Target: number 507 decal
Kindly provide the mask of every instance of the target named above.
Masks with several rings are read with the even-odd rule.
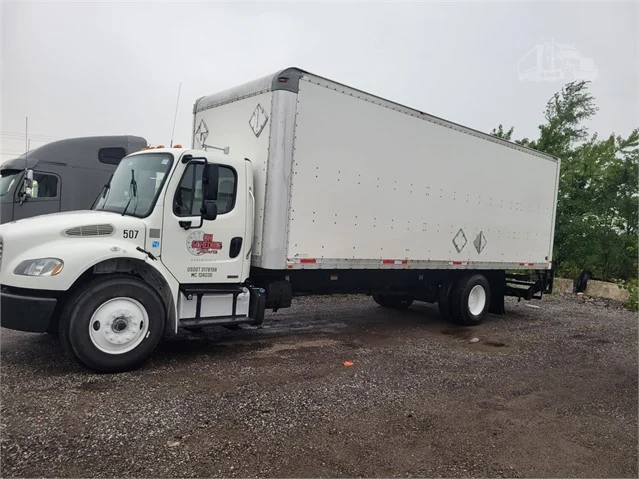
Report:
[[[138,236],[139,230],[123,230],[123,238],[128,239],[128,238],[133,239],[137,238]]]

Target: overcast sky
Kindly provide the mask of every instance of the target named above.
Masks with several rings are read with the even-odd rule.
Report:
[[[639,43],[637,2],[475,3],[386,2],[204,3],[102,2],[2,2],[2,160],[14,157],[25,151],[24,130],[27,115],[32,149],[51,140],[86,135],[131,134],[143,136],[151,143],[169,145],[179,82],[182,82],[174,141],[190,146],[193,100],[292,65],[406,105],[487,132],[498,125],[515,126],[515,137],[535,136],[547,100],[568,80],[536,81],[520,77],[520,60],[538,45],[553,41],[559,44],[558,50],[582,65],[600,110],[590,127],[604,136],[612,132],[626,135],[639,124]],[[534,55],[528,57],[528,67],[535,69]]]

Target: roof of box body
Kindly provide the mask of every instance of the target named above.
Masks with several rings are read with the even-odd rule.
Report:
[[[382,106],[453,129],[522,151],[556,162],[559,158],[515,143],[478,130],[473,129],[391,101],[357,89],[311,73],[296,67],[290,67],[260,78],[217,93],[201,97],[196,100],[193,107],[193,114],[208,109],[271,91],[282,90],[298,93],[300,78],[309,77],[313,83],[342,91],[347,89],[358,93],[358,97],[378,105]]]
[[[198,98],[195,102],[193,110],[194,113],[252,96],[260,94],[265,92],[277,90],[285,90],[297,93],[299,89],[299,81],[302,76],[309,73],[297,68],[288,68],[277,72],[214,94],[209,95]],[[286,79],[286,82],[279,81],[280,78]]]

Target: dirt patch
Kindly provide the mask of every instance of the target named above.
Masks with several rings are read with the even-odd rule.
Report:
[[[307,340],[294,338],[285,342],[277,342],[260,351],[260,355],[272,355],[287,351],[293,351],[302,349],[331,347],[340,345],[340,341],[333,339],[321,339]]]

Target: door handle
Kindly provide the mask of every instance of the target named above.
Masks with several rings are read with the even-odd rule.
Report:
[[[243,238],[241,237],[236,237],[232,238],[230,243],[229,254],[230,258],[234,258],[238,256],[241,250]]]

